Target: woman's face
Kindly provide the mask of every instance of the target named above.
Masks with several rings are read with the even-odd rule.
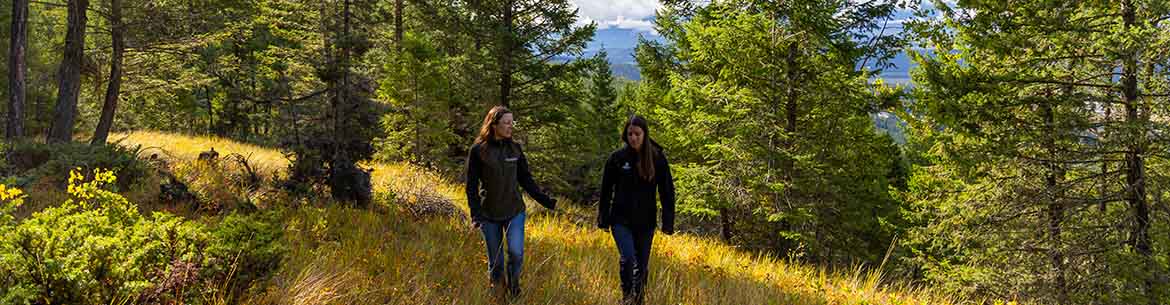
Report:
[[[640,126],[631,125],[627,131],[627,139],[630,146],[636,150],[641,150],[644,140],[644,131]]]
[[[508,113],[501,116],[501,117],[492,128],[496,138],[499,139],[510,139],[512,136],[514,125],[514,121],[512,113]]]

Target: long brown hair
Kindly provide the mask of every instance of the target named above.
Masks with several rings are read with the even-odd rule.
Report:
[[[653,181],[655,174],[655,162],[654,158],[657,153],[657,143],[651,140],[650,133],[647,122],[644,118],[632,114],[624,126],[622,134],[622,141],[632,150],[634,146],[630,144],[628,137],[629,127],[636,126],[643,130],[643,140],[641,149],[637,153],[639,162],[638,167],[639,174],[645,181]]]
[[[490,109],[483,121],[478,134],[475,140],[475,144],[479,144],[482,145],[495,137],[495,133],[492,127],[499,122],[500,119],[506,114],[512,113],[507,107],[501,106],[496,106]],[[480,152],[481,160],[485,155],[486,148],[481,147]]]

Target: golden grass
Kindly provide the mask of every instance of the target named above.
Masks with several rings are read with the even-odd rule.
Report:
[[[250,164],[256,166],[259,172],[269,174],[285,169],[289,161],[277,150],[210,136],[191,136],[169,133],[146,131],[137,131],[128,133],[115,133],[110,135],[110,142],[128,146],[141,145],[145,156],[156,153],[161,157],[182,160],[192,160],[197,158],[200,153],[214,148],[221,157],[232,154],[238,154],[244,156]]]
[[[260,289],[265,292],[247,298],[252,303],[283,304],[491,304],[487,290],[486,260],[481,236],[462,219],[440,218],[414,221],[392,207],[379,212],[326,205],[289,210],[285,222],[290,252],[279,271]],[[748,253],[707,238],[683,234],[671,236],[657,234],[653,250],[647,304],[951,304],[970,303],[920,287],[912,287],[886,281],[880,272],[862,268],[843,273]],[[522,299],[516,304],[616,304],[620,298],[617,253],[609,234],[580,219],[592,212],[565,202],[563,211],[550,211],[530,204],[525,255]],[[287,162],[276,151],[214,138],[197,138],[154,132],[137,132],[122,136],[129,143],[163,147],[177,157],[192,158],[212,145],[217,151],[247,154],[267,168],[280,168]],[[401,164],[373,164],[373,182],[378,192],[416,186],[412,183],[424,183],[466,210],[462,186],[422,170]]]

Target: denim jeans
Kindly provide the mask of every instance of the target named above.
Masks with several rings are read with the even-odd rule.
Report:
[[[522,212],[506,221],[498,221],[485,220],[480,222],[480,228],[483,234],[487,249],[489,274],[493,285],[504,282],[505,271],[504,264],[504,251],[507,255],[507,282],[515,288],[519,288],[519,278],[523,261],[524,237],[524,228],[526,213]]]
[[[620,255],[620,268],[621,286],[625,303],[642,304],[646,281],[648,276],[650,252],[654,235],[654,230],[641,230],[633,229],[621,224],[613,224],[610,228]]]

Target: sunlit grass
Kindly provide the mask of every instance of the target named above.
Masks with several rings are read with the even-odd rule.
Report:
[[[149,131],[137,131],[128,133],[115,133],[110,135],[110,142],[128,146],[141,145],[143,149],[142,155],[158,154],[162,158],[170,158],[184,160],[192,160],[197,158],[201,152],[207,151],[213,148],[221,157],[233,154],[238,154],[245,157],[249,163],[257,167],[259,172],[269,174],[287,167],[288,161],[280,151],[272,149],[211,136],[192,136],[169,133]]]
[[[459,218],[411,219],[395,208],[373,211],[323,204],[290,210],[284,220],[290,252],[278,272],[248,299],[254,303],[283,304],[491,304],[487,288],[486,259],[480,234]],[[660,234],[655,236],[647,304],[953,304],[966,303],[926,288],[905,285],[883,278],[879,270],[866,267],[840,273],[735,249],[715,239],[683,234],[671,236]],[[552,212],[530,203],[521,304],[616,304],[620,297],[617,253],[609,233],[592,227],[590,208],[562,201],[560,211]],[[251,157],[258,165],[280,170],[288,162],[275,150],[206,137],[191,137],[153,132],[138,132],[111,137],[127,139],[122,142],[161,147],[178,158],[193,158],[213,145],[220,153],[237,153]],[[372,180],[377,192],[417,188],[420,184],[447,198],[466,214],[462,185],[407,164],[369,164],[374,170]]]

